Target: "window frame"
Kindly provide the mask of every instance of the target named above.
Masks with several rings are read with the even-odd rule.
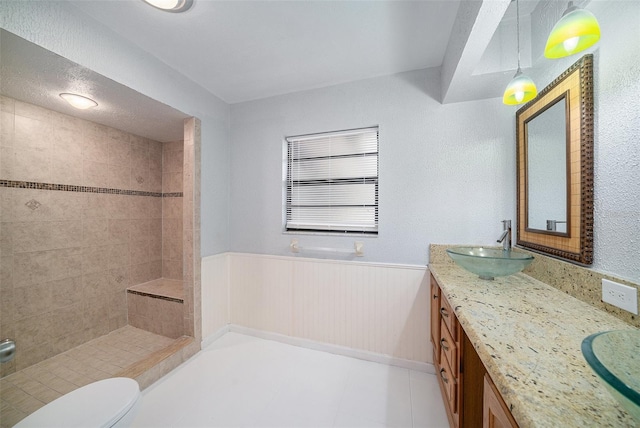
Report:
[[[379,233],[379,147],[380,137],[378,125],[366,127],[288,136],[283,139],[283,233],[290,234],[325,235],[350,236],[377,237]],[[363,157],[371,157],[375,154],[375,161],[376,173],[375,178],[369,177],[359,177],[348,179],[350,184],[358,184],[358,179],[374,185],[374,198],[375,204],[370,206],[375,210],[372,219],[375,225],[359,229],[354,226],[350,225],[344,229],[330,226],[313,228],[295,227],[289,227],[291,208],[291,179],[290,175],[292,164],[291,147],[294,142],[306,139],[312,140],[316,138],[326,138],[334,135],[338,136],[342,135],[346,136],[359,133],[363,134],[375,131],[376,151],[363,153]],[[343,154],[334,156],[326,156],[330,158],[346,157]],[[357,153],[353,152],[350,156],[357,157]]]

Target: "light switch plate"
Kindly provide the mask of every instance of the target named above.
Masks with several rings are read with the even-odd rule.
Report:
[[[614,282],[606,279],[602,279],[602,300],[605,302],[630,312],[637,315],[638,311],[637,288],[632,287]]]

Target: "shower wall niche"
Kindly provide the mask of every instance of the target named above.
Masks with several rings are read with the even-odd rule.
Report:
[[[18,351],[14,360],[1,366],[2,376],[24,368],[128,324],[126,288],[166,276],[182,281],[182,142],[161,143],[6,97],[1,97],[0,150],[0,338],[10,337],[16,341]],[[163,192],[171,194],[163,199]]]

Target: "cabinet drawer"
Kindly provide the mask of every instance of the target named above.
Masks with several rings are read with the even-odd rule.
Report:
[[[445,296],[441,292],[440,297],[440,313],[442,320],[446,325],[454,342],[458,340],[456,326],[456,319],[455,314],[452,309]]]
[[[458,385],[456,377],[453,375],[451,370],[445,358],[442,358],[441,364],[439,372],[439,380],[442,386],[445,393],[446,397],[447,404],[452,414],[456,414],[458,412],[457,405],[457,391]]]
[[[456,376],[458,375],[458,350],[457,343],[453,339],[443,319],[441,326],[441,334],[440,343],[441,355],[440,360],[446,358],[453,375]]]

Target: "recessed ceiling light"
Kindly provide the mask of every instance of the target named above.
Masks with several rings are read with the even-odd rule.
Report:
[[[95,101],[89,98],[80,95],[69,93],[61,93],[60,96],[62,98],[75,108],[83,110],[95,107],[98,105]]]
[[[154,7],[168,12],[172,12],[176,13],[183,12],[187,11],[193,4],[193,0],[142,0],[146,3]]]

